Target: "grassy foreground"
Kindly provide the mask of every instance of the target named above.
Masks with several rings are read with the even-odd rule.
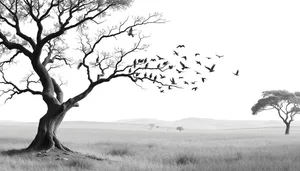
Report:
[[[56,160],[45,157],[37,157],[33,155],[6,155],[7,150],[25,148],[34,136],[36,131],[35,125],[17,125],[0,125],[0,171],[16,171],[20,170],[31,171],[83,171],[88,170],[111,171],[192,171],[287,171],[296,171],[300,170],[300,128],[292,128],[291,135],[287,136],[283,135],[283,128],[272,128],[229,130],[191,131],[177,132],[173,130],[168,131],[161,129],[149,131],[145,129],[141,130],[137,129],[133,130],[120,129],[74,128],[61,128],[58,135],[63,142],[72,149],[82,153],[96,156],[105,159],[101,161],[94,160],[87,158],[70,158],[67,160]]]

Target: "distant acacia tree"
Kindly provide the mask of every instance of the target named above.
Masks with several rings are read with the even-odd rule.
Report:
[[[184,130],[184,128],[180,126],[175,128],[177,129],[175,130],[178,130],[180,132]]]
[[[254,115],[255,115],[262,111],[274,109],[276,110],[278,115],[282,120],[286,126],[285,132],[286,136],[288,133],[289,135],[291,122],[294,121],[295,115],[300,113],[300,92],[298,92],[292,93],[285,90],[276,90],[272,91],[264,91],[262,94],[262,98],[258,100],[258,102],[251,108],[253,116]]]
[[[152,130],[155,126],[155,124],[149,124],[149,130]]]

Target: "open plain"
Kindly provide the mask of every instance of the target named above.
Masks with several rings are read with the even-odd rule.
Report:
[[[175,128],[160,127],[152,130],[148,130],[147,125],[140,124],[120,123],[99,123],[77,122],[64,122],[58,132],[58,135],[63,143],[73,150],[93,157],[87,158],[70,156],[61,154],[67,160],[57,160],[59,154],[56,156],[47,155],[43,156],[38,156],[35,154],[13,154],[19,149],[25,148],[31,141],[36,133],[37,123],[0,122],[0,171],[44,171],[48,170],[59,171],[83,171],[88,170],[111,171],[201,171],[253,171],[257,170],[262,171],[293,171],[300,170],[300,127],[296,126],[292,128],[291,135],[283,135],[284,128],[282,124],[276,127],[229,129],[187,129],[181,132],[176,131]],[[102,160],[92,159],[97,158]]]

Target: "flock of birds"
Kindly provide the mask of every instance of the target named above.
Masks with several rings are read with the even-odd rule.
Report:
[[[190,81],[186,80],[186,77],[181,73],[188,72],[193,72],[197,75],[201,75],[201,80],[203,83],[208,79],[203,76],[199,69],[196,70],[191,67],[187,63],[191,64],[190,59],[186,56],[180,56],[180,48],[185,48],[185,45],[178,45],[174,51],[173,49],[173,55],[176,56],[179,65],[171,65],[171,62],[162,57],[158,55],[154,58],[147,60],[147,58],[143,59],[135,59],[133,62],[132,68],[129,69],[129,73],[132,73],[133,69],[137,67],[137,65],[144,64],[144,69],[153,69],[153,64],[156,69],[161,71],[159,73],[151,72],[149,75],[149,72],[139,73],[136,72],[134,76],[141,78],[146,78],[154,83],[156,83],[158,80],[166,82],[167,80],[166,76],[170,76],[169,85],[167,86],[161,84],[157,86],[161,93],[164,93],[165,91],[164,87],[167,87],[168,90],[170,90],[174,87],[181,88],[180,84],[186,86],[190,86],[191,90],[197,91],[198,87],[197,84],[198,80],[194,80]],[[216,63],[209,66],[202,64],[200,56],[200,53],[195,53],[194,56],[195,61],[191,61],[198,66],[203,66],[210,73],[215,72]],[[239,76],[239,70],[236,70],[232,75]],[[224,57],[224,55],[217,55],[216,53],[216,58],[220,59]],[[207,60],[210,60],[214,57],[207,57],[206,56]],[[171,70],[173,73],[169,74],[167,70]],[[174,75],[174,72],[177,74],[179,75]],[[150,64],[152,66],[149,66],[149,62]],[[167,73],[164,75],[162,74]]]
[[[164,71],[168,70],[172,70],[175,69],[175,71],[180,75],[175,79],[173,74],[169,75],[173,76],[170,80],[171,85],[167,86],[169,90],[173,88],[171,87],[173,86],[177,87],[179,81],[177,80],[184,80],[180,82],[184,84],[185,85],[192,85],[191,91],[192,90],[197,91],[198,87],[196,84],[197,80],[189,81],[183,79],[187,79],[182,75],[181,74],[187,70],[193,70],[193,69],[185,63],[189,61],[187,56],[181,56],[179,63],[180,65],[179,69],[176,65],[172,65],[171,66],[170,61],[164,60],[166,59],[158,55],[156,55],[157,59],[154,58],[150,59],[150,63],[155,63],[159,61],[155,68],[161,70],[159,71],[163,71],[157,75],[154,76],[154,73],[150,73],[148,76],[146,71],[142,78],[146,78],[154,82],[152,83],[156,83],[158,79],[166,79],[166,75],[163,75]],[[141,64],[145,64],[144,69],[149,69],[149,63],[146,58],[144,59],[135,59],[133,63],[133,68],[136,68],[137,65]],[[173,55],[179,57],[180,57],[179,50],[179,49],[184,48],[185,48],[185,45],[181,44],[176,47],[176,50],[173,50]],[[202,64],[199,58],[201,56],[200,53],[195,53],[194,55],[197,60],[194,61],[196,65],[201,66],[202,66]],[[204,66],[208,71],[210,73],[215,72],[215,68],[216,64],[212,64],[211,66]],[[128,36],[134,37],[132,26],[128,32]],[[162,83],[161,86],[157,86],[161,93],[164,93],[165,90],[163,89],[164,85]],[[203,76],[201,76],[201,80],[204,84],[207,78]],[[202,74],[199,70],[194,70],[197,76]],[[233,73],[235,76],[239,76],[239,70],[237,70]],[[216,53],[216,57],[220,59],[224,57],[224,55],[217,55]],[[137,77],[142,73],[135,73],[135,77]],[[213,58],[211,57],[207,57],[206,56],[207,60],[211,60]],[[128,73],[132,73],[132,68],[130,68]],[[168,69],[163,69],[166,68]]]

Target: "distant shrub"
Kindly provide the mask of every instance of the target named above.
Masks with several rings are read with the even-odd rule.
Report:
[[[68,167],[73,167],[77,169],[84,170],[94,170],[95,168],[94,164],[91,161],[82,159],[72,159],[74,160],[70,160],[67,164]]]
[[[175,158],[175,163],[178,165],[183,165],[192,164],[196,164],[198,163],[198,159],[192,154],[178,154]]]
[[[132,152],[126,147],[122,147],[124,148],[119,148],[111,149],[108,153],[109,155],[116,156],[128,156],[132,155]]]
[[[184,128],[180,126],[175,128],[177,129],[175,130],[178,130],[180,132],[184,130]]]

